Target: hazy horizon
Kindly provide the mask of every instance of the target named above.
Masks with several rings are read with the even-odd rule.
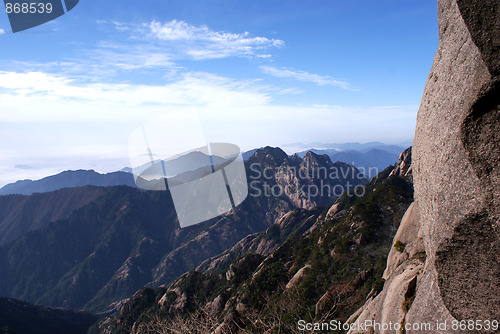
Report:
[[[83,1],[66,15],[38,27],[11,34],[6,15],[0,15],[0,41],[3,50],[0,56],[0,172],[3,176],[0,184],[26,177],[35,178],[62,170],[85,168],[105,172],[128,166],[128,137],[136,128],[158,116],[170,116],[173,121],[187,110],[194,110],[198,113],[207,141],[230,142],[246,150],[267,145],[281,147],[284,143],[343,142],[364,142],[377,141],[392,144],[408,141],[413,135],[416,115],[429,69],[438,43],[435,3],[402,3],[394,0],[378,3],[369,1],[345,2],[318,1],[289,3],[285,8],[279,1],[242,1],[235,3],[176,1],[150,1],[146,7],[141,1],[120,2],[113,0],[106,3]],[[185,128],[179,127],[167,130],[177,132],[180,142]]]
[[[71,163],[66,162],[70,168],[57,167],[39,168],[26,164],[19,164],[14,166],[9,173],[0,175],[0,188],[4,186],[18,181],[29,180],[37,180],[60,173],[64,171],[73,170],[93,170],[101,174],[119,171],[131,167],[128,157],[124,157],[120,159],[98,161],[84,162],[81,166],[77,166],[78,160]],[[352,141],[344,143],[295,143],[280,145],[267,145],[265,146],[279,147],[289,155],[313,149],[322,150],[331,149],[330,144],[368,144],[373,142],[367,142],[361,143]],[[391,145],[398,146],[404,149],[411,146],[411,140],[399,143],[388,143],[376,142],[385,145]],[[262,147],[255,147],[250,149],[241,149],[242,153],[257,149]],[[318,145],[323,144],[324,146]]]

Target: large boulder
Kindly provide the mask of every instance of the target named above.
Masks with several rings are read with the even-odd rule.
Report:
[[[438,0],[439,46],[428,78],[418,116],[413,148],[412,170],[415,190],[415,205],[409,208],[396,237],[403,237],[411,247],[398,254],[392,248],[385,274],[386,283],[381,293],[373,297],[356,313],[358,326],[366,320],[381,322],[388,320],[401,325],[427,323],[432,326],[424,332],[463,333],[463,329],[451,325],[459,321],[500,319],[500,86],[500,2],[488,0]],[[422,333],[422,329],[407,328],[405,333]],[[437,329],[436,324],[446,323],[446,328]],[[426,253],[420,252],[421,240]],[[385,331],[375,328],[376,333]]]

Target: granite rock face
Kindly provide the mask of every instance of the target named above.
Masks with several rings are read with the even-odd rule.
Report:
[[[389,176],[396,175],[398,175],[402,177],[411,177],[412,170],[411,166],[412,154],[412,147],[409,147],[400,154],[396,168],[391,172]]]
[[[428,82],[418,117],[414,146],[415,189],[417,205],[421,214],[421,224],[428,256],[428,263],[422,282],[439,289],[440,297],[434,303],[438,309],[446,308],[450,313],[446,318],[453,317],[458,320],[500,319],[500,226],[499,222],[500,194],[500,93],[499,88],[500,6],[498,2],[485,0],[467,1],[439,1],[440,21],[440,47],[431,71],[437,79],[434,83]],[[415,300],[415,305],[425,301],[423,290]],[[441,131],[431,131],[440,125]]]
[[[410,263],[412,255],[394,254],[394,248],[388,258],[388,266],[384,275],[386,283],[382,292],[369,300],[357,314],[357,323],[370,319],[381,321],[392,320],[401,323],[429,323],[433,325],[428,332],[457,333],[451,326],[453,320],[500,320],[500,215],[500,76],[500,5],[498,1],[480,0],[438,0],[439,46],[426,85],[418,116],[413,148],[412,170],[415,190],[415,205],[409,208],[397,234],[406,234],[407,242],[419,251],[413,253],[417,260],[425,260],[424,264]],[[436,330],[435,325],[447,321],[447,329]],[[420,252],[420,239],[425,253]],[[422,332],[407,329],[406,333]],[[400,230],[414,233],[413,237]]]

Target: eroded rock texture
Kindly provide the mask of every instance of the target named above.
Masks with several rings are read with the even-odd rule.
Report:
[[[500,2],[488,0],[438,0],[439,46],[428,78],[418,115],[414,142],[412,167],[415,191],[415,206],[410,207],[395,238],[403,237],[411,247],[399,253],[392,248],[385,274],[386,283],[382,292],[369,300],[357,314],[358,324],[366,319],[381,321],[388,319],[403,323],[448,323],[447,330],[437,330],[434,326],[430,332],[459,333],[451,328],[452,320],[485,320],[500,319],[500,112],[500,72]],[[420,240],[422,240],[425,253],[419,252]],[[423,331],[406,330],[406,333],[418,333]],[[416,276],[416,286],[409,286]],[[425,260],[425,264],[419,264],[416,259]]]
[[[499,240],[500,180],[500,82],[499,78],[500,36],[500,4],[495,1],[470,1],[458,0],[458,7],[471,38],[480,55],[476,62],[481,68],[481,80],[472,84],[472,89],[479,89],[477,95],[472,97],[461,109],[456,108],[460,115],[465,116],[459,124],[461,142],[466,152],[467,158],[462,164],[472,166],[475,180],[479,182],[479,188],[483,202],[480,206],[453,221],[453,233],[438,246],[435,264],[438,275],[438,284],[445,305],[454,317],[460,320],[477,319],[500,319],[500,244]],[[486,66],[487,74],[482,74]],[[467,192],[467,187],[460,191]],[[446,208],[446,203],[440,207]]]

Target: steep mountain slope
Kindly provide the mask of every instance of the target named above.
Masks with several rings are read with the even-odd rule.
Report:
[[[295,209],[284,215],[280,220],[273,224],[264,231],[250,235],[240,241],[230,249],[216,256],[206,260],[195,269],[201,272],[218,272],[228,269],[230,264],[240,257],[250,253],[266,256],[272,252],[290,237],[295,235],[299,236],[308,230],[316,221],[324,208],[316,208],[312,210]]]
[[[143,192],[127,187],[112,187],[107,189],[103,195],[85,206],[72,212],[68,217],[45,225],[40,229],[25,233],[13,241],[0,247],[0,274],[4,279],[0,289],[1,294],[40,304],[69,307],[79,309],[84,307],[89,301],[111,278],[115,272],[133,254],[145,261],[159,257],[174,246],[172,239],[176,229],[175,212],[168,194],[159,192]],[[125,284],[117,295],[135,288]],[[77,189],[81,194],[85,194],[87,187]],[[143,280],[150,279],[144,276]]]
[[[244,161],[247,161],[258,149],[262,149],[260,148],[255,148],[257,149],[253,149],[242,153],[242,159],[243,157]]]
[[[365,193],[359,196],[345,195],[338,199],[334,205],[322,211],[293,210],[265,231],[246,238],[224,253],[205,262],[198,267],[199,271],[192,271],[182,276],[173,283],[156,289],[143,288],[121,306],[117,314],[102,321],[97,325],[99,333],[148,333],[158,331],[174,332],[231,333],[297,332],[297,320],[318,321],[337,319],[345,321],[350,314],[364,302],[366,294],[376,295],[383,287],[382,276],[387,252],[391,247],[391,241],[403,214],[413,199],[411,172],[407,173],[411,154],[407,154],[397,167],[388,168],[368,184]],[[398,167],[406,176],[394,172]]]
[[[289,157],[279,148],[266,147],[258,150],[246,161],[247,175],[249,186],[249,196],[242,204],[230,212],[203,232],[165,256],[154,270],[153,285],[163,284],[176,278],[181,274],[196,267],[203,261],[224,251],[248,235],[263,230],[293,208],[310,208],[331,203],[339,196],[335,194],[334,186],[336,190],[363,185],[366,181],[361,173],[351,166],[344,164],[333,164],[327,156],[318,156],[312,153],[301,159],[296,156]],[[325,170],[331,174],[324,174]]]
[[[47,194],[33,194],[32,196],[14,195],[0,196],[0,245],[13,240],[25,232],[39,229],[47,223],[67,218],[72,212],[97,200],[104,195],[106,191],[104,188],[90,187],[83,189],[65,189]]]
[[[131,187],[135,187],[135,183],[132,174],[124,172],[117,172],[102,174],[96,172],[92,170],[78,170],[74,171],[65,171],[58,174],[34,181],[30,180],[24,180],[6,185],[0,189],[0,195],[16,194],[29,195],[36,193],[50,192],[64,188],[76,187],[89,185],[100,186],[109,186],[126,185]]]
[[[14,299],[0,297],[0,333],[11,334],[22,334],[26,333],[33,334],[86,334],[91,326],[98,318],[98,317],[89,313],[78,311],[74,311],[33,305]]]
[[[247,162],[247,175],[253,186],[248,197],[242,204],[221,217],[188,228],[180,229],[169,193],[144,191],[124,186],[103,188],[82,187],[29,196],[10,196],[0,197],[0,203],[5,200],[5,210],[19,207],[19,213],[5,224],[11,226],[17,222],[28,222],[25,229],[14,239],[0,246],[0,276],[5,278],[0,287],[0,294],[46,305],[71,307],[76,309],[103,310],[111,303],[127,297],[142,286],[149,284],[155,286],[169,282],[185,272],[194,268],[205,260],[226,250],[248,235],[264,230],[271,224],[295,207],[308,208],[333,202],[337,197],[333,191],[314,191],[319,188],[356,186],[367,182],[354,167],[343,164],[332,164],[328,157],[308,154],[306,158],[288,157],[281,149],[268,147],[257,151]],[[50,201],[68,197],[79,198],[83,201],[64,206],[64,202]],[[45,218],[35,225],[32,221],[34,216]],[[323,174],[328,170],[332,175]],[[274,187],[274,193],[268,191]]]

